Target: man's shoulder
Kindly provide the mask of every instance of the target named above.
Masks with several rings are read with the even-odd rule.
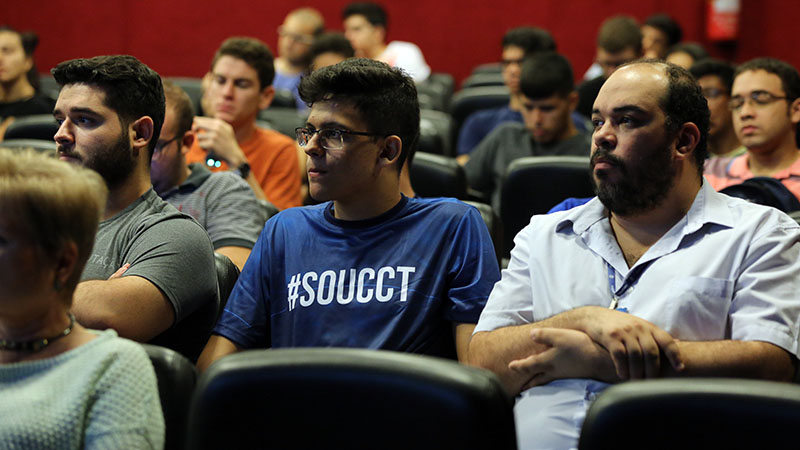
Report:
[[[256,128],[256,135],[255,142],[257,146],[268,146],[272,147],[279,146],[283,147],[288,146],[294,147],[295,140],[277,131],[263,128]]]

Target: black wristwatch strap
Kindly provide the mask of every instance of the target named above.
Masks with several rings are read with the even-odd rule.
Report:
[[[243,179],[247,179],[250,173],[251,169],[251,168],[248,162],[244,162],[236,169],[239,171],[240,175]]]

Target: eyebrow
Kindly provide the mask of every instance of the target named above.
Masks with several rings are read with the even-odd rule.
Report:
[[[316,129],[320,129],[333,128],[340,129],[351,130],[351,127],[341,123],[334,121],[329,121],[321,124],[318,128],[309,122],[306,122],[306,128],[311,127]]]
[[[613,114],[619,114],[628,112],[632,112],[640,114],[645,114],[646,112],[645,110],[637,106],[633,105],[625,105],[611,109]],[[600,110],[596,108],[592,108],[592,114],[600,114]]]
[[[76,113],[90,114],[92,115],[99,116],[100,114],[94,110],[89,108],[81,107],[74,107],[70,108],[69,113],[73,114]],[[62,114],[61,110],[59,109],[54,109],[53,114],[54,115],[58,114]]]

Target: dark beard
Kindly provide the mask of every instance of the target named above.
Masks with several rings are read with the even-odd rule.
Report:
[[[128,179],[134,170],[136,163],[135,159],[132,153],[132,148],[127,134],[123,131],[115,142],[110,146],[99,150],[92,156],[86,159],[83,165],[95,171],[102,176],[109,190],[114,190],[124,184]]]
[[[620,174],[620,181],[615,183],[608,182],[604,173],[594,174],[591,178],[595,193],[608,210],[620,216],[630,216],[650,211],[654,209],[660,205],[673,185],[677,171],[671,158],[669,148],[663,143],[648,154],[640,156],[633,168],[630,162],[626,162],[606,150],[598,148],[592,156],[591,165],[593,170],[598,157],[602,157],[607,161],[615,165]]]

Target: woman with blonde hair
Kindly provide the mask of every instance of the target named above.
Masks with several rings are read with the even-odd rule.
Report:
[[[0,448],[163,448],[164,426],[154,371],[144,350],[138,344],[118,337],[113,330],[95,331],[84,329],[69,312],[74,292],[84,266],[91,253],[100,215],[105,206],[107,192],[104,182],[95,172],[32,152],[16,152],[0,149],[0,418]]]

